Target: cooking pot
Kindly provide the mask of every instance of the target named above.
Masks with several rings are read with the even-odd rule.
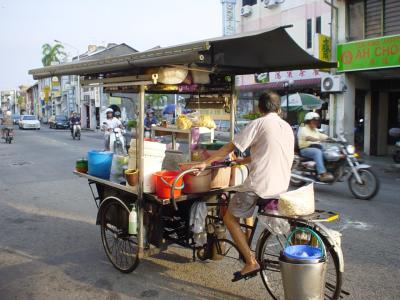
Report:
[[[197,175],[193,174],[188,174],[184,175],[184,187],[183,192],[186,194],[191,194],[207,192],[210,190],[211,176],[211,170],[206,170],[201,172],[201,173]]]

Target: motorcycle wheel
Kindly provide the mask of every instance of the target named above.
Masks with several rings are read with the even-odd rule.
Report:
[[[374,172],[370,169],[359,169],[358,172],[363,183],[364,184],[359,184],[353,174],[349,177],[348,182],[349,188],[352,194],[357,198],[363,200],[368,200],[372,198],[376,195],[379,190],[380,183],[378,178]]]
[[[393,159],[395,163],[400,163],[400,150],[398,151],[396,151],[393,155]]]
[[[290,185],[293,187],[301,187],[305,185],[305,182],[301,180],[297,179],[295,179],[291,178],[290,181]]]
[[[81,139],[81,135],[79,133],[77,137],[78,137],[78,141],[79,140]]]

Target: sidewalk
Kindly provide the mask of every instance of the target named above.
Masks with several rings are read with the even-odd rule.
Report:
[[[393,160],[391,156],[363,156],[362,159],[366,164],[369,164],[381,171],[385,173],[400,174],[400,164],[396,164]]]

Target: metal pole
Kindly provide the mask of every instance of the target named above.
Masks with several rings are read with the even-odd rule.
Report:
[[[144,112],[145,104],[145,86],[141,84],[139,92],[139,111],[137,131],[137,148],[136,165],[139,171],[138,194],[138,200],[137,204],[138,214],[138,236],[139,254],[143,254],[144,245],[145,239],[145,229],[143,225],[144,207],[143,187],[144,177],[144,122],[145,110]]]
[[[287,100],[286,107],[286,119],[289,123],[289,82],[286,82],[285,84],[286,90],[285,88],[286,92],[286,102]]]
[[[232,140],[234,139],[235,123],[235,113],[237,101],[237,92],[235,88],[235,81],[233,78],[232,89],[232,93],[230,99],[230,140]]]

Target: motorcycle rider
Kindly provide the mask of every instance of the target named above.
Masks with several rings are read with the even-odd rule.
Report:
[[[13,121],[11,117],[12,116],[12,112],[11,111],[7,111],[1,123],[2,127],[2,136],[4,139],[6,130],[11,130],[13,129],[9,129],[13,127]]]
[[[80,127],[81,122],[80,117],[76,115],[78,114],[75,112],[73,112],[71,117],[70,118],[70,126],[71,134],[73,134],[73,126],[77,123],[79,123],[78,127],[79,125]],[[80,131],[80,128],[79,129]]]
[[[314,160],[316,164],[316,168],[320,181],[325,182],[329,182],[334,179],[333,175],[328,172],[327,171],[324,164],[324,159],[322,149],[320,142],[328,139],[328,136],[318,131],[317,127],[318,127],[320,118],[319,114],[314,112],[310,112],[305,115],[304,122],[305,120],[305,125],[299,129],[298,136],[298,143],[300,151],[300,155],[304,157],[310,158]]]
[[[106,133],[104,134],[105,142],[105,149],[106,151],[110,151],[110,144],[109,146],[110,140],[110,136],[114,129],[119,127],[119,128],[123,129],[123,125],[122,125],[121,121],[114,117],[114,113],[113,109],[109,108],[107,108],[105,112],[106,114],[106,119],[103,123],[102,130]]]

